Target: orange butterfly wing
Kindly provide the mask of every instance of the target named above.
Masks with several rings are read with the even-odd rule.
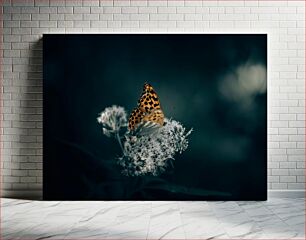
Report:
[[[141,122],[145,115],[146,114],[139,109],[140,108],[135,108],[131,113],[131,114],[129,118],[128,127],[131,130],[133,130],[137,124],[141,123]]]
[[[157,95],[153,88],[150,84],[145,84],[143,88],[143,92],[138,102],[138,107],[133,110],[130,116],[129,121],[129,125],[128,123],[129,130],[134,130],[137,124],[142,123],[140,122],[148,121],[156,123],[162,126],[164,122],[164,115]]]

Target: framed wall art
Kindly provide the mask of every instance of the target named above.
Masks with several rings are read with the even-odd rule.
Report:
[[[58,34],[45,34],[43,38],[43,119],[43,197],[47,200],[265,200],[267,196],[267,34],[76,34],[72,35]]]

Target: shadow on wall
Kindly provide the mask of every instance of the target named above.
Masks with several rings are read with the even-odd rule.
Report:
[[[19,78],[14,85],[20,87],[20,92],[17,96],[12,93],[12,100],[19,100],[19,111],[13,112],[19,114],[19,121],[12,128],[19,128],[19,137],[18,142],[15,142],[15,148],[19,149],[18,153],[11,152],[11,161],[19,163],[20,177],[20,183],[8,189],[2,189],[2,197],[8,197],[24,199],[42,199],[42,166],[43,162],[42,157],[42,145],[43,139],[42,135],[43,115],[43,53],[42,54],[43,39],[42,38],[35,42],[30,43],[26,68],[20,72]],[[21,170],[27,170],[27,175],[21,174]]]

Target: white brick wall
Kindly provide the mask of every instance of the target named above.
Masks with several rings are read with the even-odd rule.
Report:
[[[39,40],[43,33],[78,33],[129,32],[177,32],[192,31],[204,33],[215,32],[221,33],[236,32],[267,32],[269,36],[269,116],[268,143],[269,147],[268,178],[269,189],[287,189],[300,190],[305,188],[305,60],[305,10],[304,1],[227,1],[141,0],[75,0],[3,0],[2,6],[3,16],[3,42],[1,49],[3,56],[1,67],[2,77],[2,99],[3,105],[1,113],[2,147],[1,167],[2,171],[2,187],[4,195],[11,195],[18,190],[37,190],[41,194],[42,184],[42,44]]]

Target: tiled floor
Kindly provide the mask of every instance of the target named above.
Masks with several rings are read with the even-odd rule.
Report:
[[[135,239],[235,239],[239,238],[246,239],[305,239],[305,199],[287,199],[273,198],[265,202],[132,202],[106,202],[102,201],[86,202],[35,201],[7,199],[1,199],[1,230],[4,239]]]

